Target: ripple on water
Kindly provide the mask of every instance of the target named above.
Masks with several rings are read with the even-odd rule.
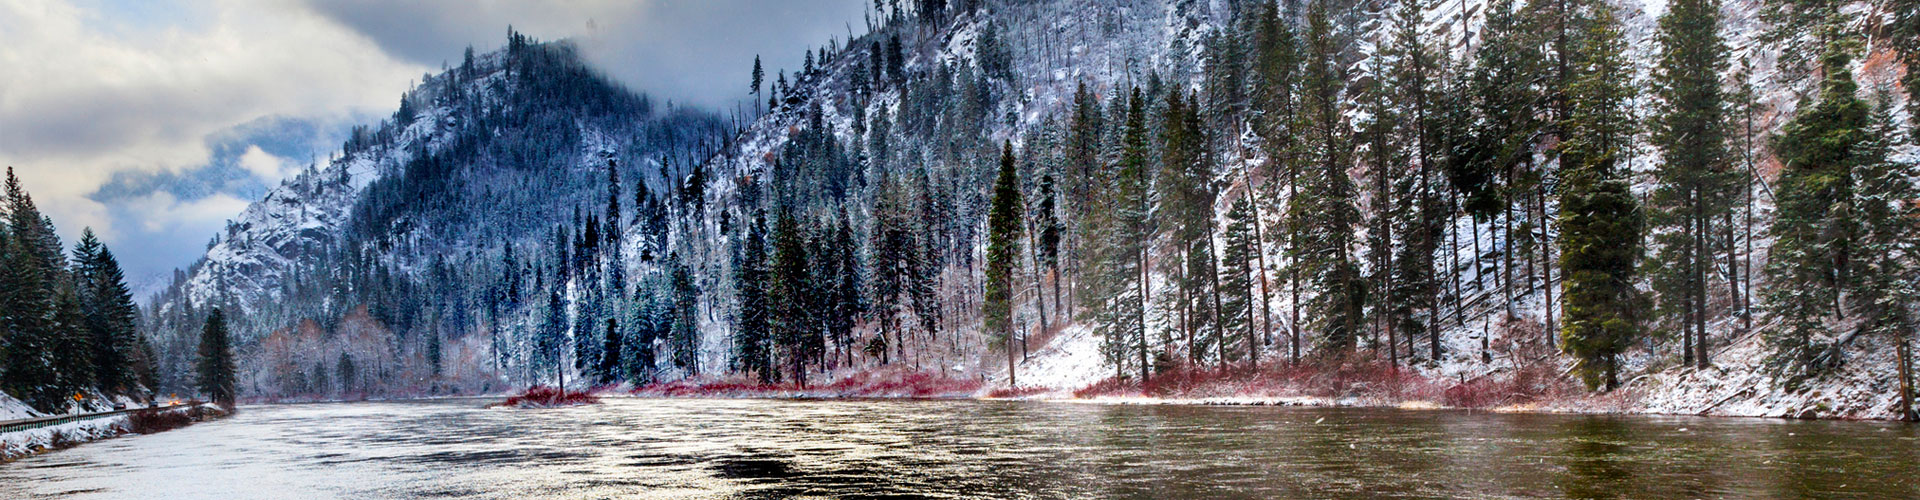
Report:
[[[160,434],[125,438],[0,464],[0,498],[129,498],[161,490],[176,498],[644,498],[925,497],[1142,498],[1229,497],[1268,498],[1513,498],[1544,497],[1689,498],[1920,498],[1920,454],[1912,453],[1917,427],[1863,423],[1528,415],[1360,409],[1135,406],[963,401],[610,400],[601,406],[553,411],[486,410],[473,400],[247,407],[235,418]]]

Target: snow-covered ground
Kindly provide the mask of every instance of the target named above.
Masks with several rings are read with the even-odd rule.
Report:
[[[0,433],[0,461],[8,460],[41,450],[54,448],[58,445],[75,444],[117,436],[126,432],[128,417],[124,415],[118,415],[14,432]]]

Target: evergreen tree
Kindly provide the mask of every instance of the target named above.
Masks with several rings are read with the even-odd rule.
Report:
[[[71,284],[62,284],[57,293],[52,325],[53,341],[52,350],[48,353],[55,376],[57,394],[64,396],[76,396],[95,388],[94,342],[85,322],[77,292]]]
[[[83,291],[83,306],[89,326],[95,333],[95,357],[97,382],[102,389],[116,394],[132,394],[137,387],[152,389],[150,372],[154,369],[147,340],[137,329],[138,312],[120,267],[111,250],[102,243],[95,252],[87,252],[90,257],[83,260],[75,258],[86,275],[87,290]],[[86,230],[83,235],[90,236],[92,231]]]
[[[54,283],[59,272],[41,252],[44,239],[41,235],[43,218],[10,167],[5,184],[6,224],[0,234],[0,274],[0,325],[0,348],[4,348],[4,361],[0,363],[0,387],[39,411],[52,412],[65,407],[67,395],[61,393],[51,353],[59,341],[54,315],[55,305]]]
[[[860,266],[857,244],[850,219],[843,205],[831,237],[825,257],[833,271],[822,276],[823,289],[820,294],[828,303],[825,321],[828,335],[841,353],[846,363],[851,364],[852,339],[857,319],[866,313],[866,303],[861,291],[863,271]]]
[[[778,380],[778,373],[773,368],[770,357],[770,313],[768,309],[766,273],[767,260],[766,243],[766,226],[764,212],[756,207],[744,241],[742,253],[734,267],[738,310],[734,327],[734,362],[736,370],[755,375],[762,384],[770,384]]]
[[[1326,6],[1317,3],[1310,7],[1301,100],[1309,153],[1315,168],[1306,170],[1303,180],[1311,187],[1297,195],[1305,198],[1290,201],[1290,209],[1303,212],[1298,218],[1306,222],[1295,245],[1312,283],[1319,292],[1311,306],[1311,316],[1323,339],[1322,352],[1332,356],[1352,348],[1364,322],[1362,309],[1367,299],[1366,285],[1352,254],[1352,233],[1358,222],[1358,212],[1353,202],[1352,178],[1347,174],[1349,138],[1340,103],[1347,71],[1337,61],[1338,46]]]
[[[1901,128],[1896,125],[1886,98],[1883,94],[1876,104],[1868,139],[1859,148],[1860,161],[1854,166],[1854,177],[1860,184],[1855,204],[1862,223],[1859,242],[1861,261],[1854,307],[1865,320],[1864,332],[1884,336],[1895,344],[1899,413],[1903,419],[1914,420],[1913,395],[1911,337],[1916,325],[1915,303],[1920,303],[1920,285],[1916,284],[1915,261],[1920,255],[1920,198],[1920,188],[1914,180],[1920,171],[1915,164],[1893,158],[1894,147],[1901,142]]]
[[[1247,198],[1236,198],[1226,216],[1227,223],[1221,237],[1221,273],[1220,284],[1222,329],[1230,335],[1238,334],[1247,359],[1254,368],[1258,367],[1260,341],[1255,305],[1261,299],[1256,295],[1255,284],[1258,274],[1254,253],[1258,251],[1258,239],[1254,232],[1252,203]]]
[[[1784,165],[1776,188],[1777,213],[1772,232],[1776,237],[1767,269],[1772,289],[1768,298],[1769,308],[1783,323],[1770,334],[1775,363],[1794,373],[1806,373],[1829,366],[1833,359],[1822,356],[1829,333],[1828,321],[1842,315],[1842,298],[1855,264],[1856,215],[1850,207],[1856,186],[1852,168],[1860,162],[1861,145],[1869,139],[1869,105],[1854,94],[1857,88],[1849,69],[1850,51],[1847,41],[1837,40],[1828,44],[1822,57],[1822,80],[1816,101],[1802,107],[1773,141],[1773,149]]]
[[[989,237],[987,248],[985,296],[983,307],[984,325],[990,345],[995,345],[1005,350],[1007,355],[1008,388],[1016,387],[1013,311],[1013,291],[1014,274],[1017,270],[1022,232],[1020,212],[1022,204],[1014,152],[1010,142],[1005,142],[1003,146],[998,173],[993,187],[992,206],[988,221]]]
[[[1440,291],[1434,263],[1443,234],[1453,218],[1438,196],[1446,130],[1442,122],[1448,110],[1438,109],[1446,105],[1434,81],[1443,64],[1422,32],[1426,3],[1419,0],[1402,1],[1393,18],[1394,36],[1390,51],[1395,63],[1390,70],[1393,100],[1400,102],[1403,115],[1398,135],[1415,171],[1410,175],[1404,175],[1393,189],[1399,201],[1388,208],[1394,210],[1398,220],[1389,228],[1402,239],[1392,250],[1392,287],[1380,292],[1387,295],[1389,327],[1406,338],[1408,360],[1414,358],[1416,342],[1422,337],[1427,339],[1430,363],[1437,363],[1441,355],[1438,321],[1438,298]]]
[[[1650,201],[1658,246],[1652,270],[1654,289],[1659,293],[1661,317],[1681,318],[1684,361],[1704,367],[1710,362],[1705,328],[1708,316],[1710,270],[1715,268],[1716,250],[1725,250],[1731,264],[1732,247],[1719,236],[1730,229],[1736,175],[1727,146],[1729,140],[1727,106],[1719,80],[1728,67],[1725,45],[1718,36],[1719,4],[1712,0],[1682,0],[1674,3],[1661,20],[1656,38],[1662,47],[1655,73],[1655,93],[1658,111],[1652,124],[1652,142],[1662,150],[1663,163],[1654,171],[1658,184]]]
[[[696,313],[699,291],[687,266],[680,256],[669,256],[671,262],[670,279],[669,340],[673,351],[671,355],[674,365],[680,369],[684,375],[690,378],[699,375],[699,348],[701,344]]]
[[[611,384],[617,381],[621,373],[619,368],[624,348],[621,334],[617,327],[618,323],[615,318],[607,318],[598,364],[596,370],[599,377],[598,384]]]
[[[1109,199],[1113,202],[1110,225],[1104,234],[1107,255],[1100,267],[1113,275],[1102,280],[1109,284],[1105,306],[1109,324],[1107,334],[1135,355],[1142,383],[1150,380],[1149,343],[1147,335],[1146,312],[1151,299],[1149,245],[1154,233],[1151,216],[1153,178],[1148,158],[1147,131],[1145,120],[1146,102],[1138,88],[1132,90],[1128,99],[1120,143],[1119,163]]]
[[[1479,221],[1498,222],[1501,226],[1495,233],[1501,254],[1496,276],[1509,317],[1514,316],[1515,291],[1513,254],[1529,243],[1521,241],[1530,233],[1514,210],[1516,199],[1534,191],[1537,179],[1530,167],[1540,126],[1540,89],[1534,84],[1542,76],[1538,64],[1546,59],[1525,16],[1515,10],[1512,0],[1501,0],[1489,5],[1480,47],[1477,52],[1467,93],[1473,107],[1473,130],[1470,142],[1457,153],[1458,159],[1450,163],[1450,180],[1464,197],[1464,207],[1475,219],[1475,238]],[[1479,279],[1481,264],[1476,256],[1474,277]]]
[[[789,208],[782,206],[772,234],[772,251],[767,280],[770,330],[777,354],[792,380],[801,386],[806,386],[808,365],[811,357],[808,351],[810,338],[815,332],[813,312],[808,308],[811,290],[808,284],[810,269],[804,235],[796,218]]]
[[[212,402],[229,409],[233,407],[236,396],[235,372],[236,368],[230,341],[227,321],[222,310],[215,307],[208,316],[200,338],[196,371],[199,392]]]
[[[1575,62],[1576,79],[1568,92],[1569,113],[1563,125],[1568,139],[1559,146],[1564,188],[1560,220],[1563,233],[1561,259],[1566,306],[1560,336],[1567,352],[1575,357],[1582,378],[1589,387],[1611,390],[1618,386],[1619,356],[1639,338],[1642,306],[1636,287],[1637,260],[1641,258],[1642,218],[1619,161],[1628,154],[1632,126],[1628,111],[1632,95],[1631,70],[1624,58],[1626,43],[1605,4],[1595,4],[1580,33],[1581,59]]]

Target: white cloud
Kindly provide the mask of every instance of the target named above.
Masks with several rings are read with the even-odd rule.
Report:
[[[224,193],[217,194],[199,199],[182,202],[168,192],[158,191],[143,197],[130,200],[124,205],[126,209],[144,214],[140,229],[152,233],[171,231],[183,227],[204,227],[221,223],[233,217],[245,208],[250,202]]]
[[[507,26],[544,41],[568,37],[579,40],[588,58],[631,88],[661,98],[720,108],[748,96],[748,75],[755,55],[763,57],[768,80],[779,70],[799,71],[806,48],[817,48],[836,38],[844,46],[849,33],[865,33],[863,15],[871,0],[421,0],[402,2],[379,0],[309,0],[311,9],[366,34],[392,53],[424,64],[459,63],[461,48],[472,44],[479,52],[503,44]]]
[[[0,164],[15,166],[24,183],[67,236],[90,224],[104,235],[125,234],[110,227],[105,207],[84,198],[118,171],[190,168],[207,162],[207,135],[264,116],[341,116],[354,111],[392,108],[409,83],[427,68],[393,58],[366,37],[286,0],[225,0],[179,5],[90,9],[71,3],[28,0],[0,0],[0,92]],[[148,16],[140,10],[165,10],[170,16]]]
[[[257,177],[264,183],[271,185],[278,183],[287,173],[291,165],[284,159],[266,152],[257,145],[252,145],[241,156],[238,161],[240,166]]]

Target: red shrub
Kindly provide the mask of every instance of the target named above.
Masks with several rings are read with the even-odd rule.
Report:
[[[1044,387],[1029,386],[1025,387],[1005,388],[998,388],[988,392],[985,397],[992,398],[1024,398],[1049,392],[1051,389]]]
[[[187,426],[193,422],[196,418],[187,412],[167,410],[147,409],[128,414],[127,430],[134,433],[145,434],[150,434]]]
[[[1490,408],[1543,400],[1568,393],[1568,381],[1555,375],[1550,366],[1525,366],[1512,372],[1489,374],[1462,382],[1447,389],[1441,397],[1441,402],[1447,406],[1477,408]]]
[[[488,406],[501,406],[521,408],[549,408],[592,404],[596,404],[600,402],[598,398],[587,392],[581,391],[570,391],[547,386],[533,386],[520,395],[512,396],[503,402]]]

